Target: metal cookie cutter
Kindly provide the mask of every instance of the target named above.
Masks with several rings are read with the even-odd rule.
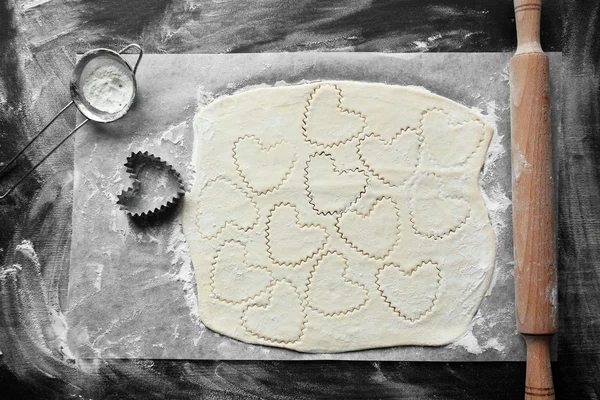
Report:
[[[117,195],[117,203],[121,209],[134,218],[139,219],[147,219],[155,217],[178,204],[185,193],[184,185],[180,173],[175,170],[173,166],[147,151],[143,152],[139,151],[137,153],[133,152],[127,159],[125,166],[132,182],[131,186]],[[160,193],[144,193],[142,186],[156,189],[156,186],[163,186],[165,190],[159,190]],[[157,184],[161,180],[165,181],[157,185]],[[148,185],[151,181],[154,184]]]
[[[5,198],[67,140],[78,130],[90,120],[103,123],[113,122],[124,116],[130,108],[134,101],[137,88],[135,74],[143,55],[143,49],[137,44],[130,44],[117,52],[102,48],[91,50],[84,54],[76,64],[71,77],[70,85],[71,101],[63,108],[28,142],[26,146],[15,155],[0,171],[1,178],[8,168],[64,111],[74,104],[86,119],[78,125],[33,167],[10,188],[7,192],[0,196],[0,200]],[[118,110],[104,110],[86,98],[85,93],[82,88],[89,76],[99,68],[111,66],[124,74],[131,81],[131,91]],[[139,56],[133,68],[121,55],[131,48],[137,49]]]

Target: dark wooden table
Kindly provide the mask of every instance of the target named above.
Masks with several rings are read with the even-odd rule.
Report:
[[[331,398],[518,399],[523,397],[524,363],[260,362],[137,360],[80,360],[76,366],[63,361],[60,346],[61,327],[51,312],[65,306],[69,266],[73,142],[68,142],[8,199],[0,202],[0,350],[0,397],[4,399],[123,399],[127,398],[294,399]],[[147,52],[197,53],[336,50],[408,52],[421,51],[414,41],[426,41],[428,51],[514,51],[515,39],[511,0],[378,0],[366,1],[265,0],[261,1],[119,0],[10,0],[0,2],[0,160],[6,161],[69,100],[67,88],[76,53],[96,47],[118,48],[133,41],[142,44]],[[553,366],[559,399],[598,399],[600,391],[600,164],[600,4],[597,0],[544,1],[542,36],[545,51],[563,51],[562,132],[555,136],[554,154],[557,178],[560,333],[558,339],[558,362]],[[34,148],[0,185],[3,190],[75,124],[75,113],[72,109]],[[30,240],[37,252],[37,261],[15,250],[25,240]],[[20,272],[9,272],[18,263]]]

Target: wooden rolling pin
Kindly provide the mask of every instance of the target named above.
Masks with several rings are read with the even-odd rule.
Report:
[[[541,49],[540,34],[541,0],[514,0],[518,45],[515,55],[511,58],[511,96],[512,152],[512,183],[517,327],[527,343],[527,364],[525,400],[554,399],[550,354],[550,342],[557,329],[554,210],[553,203],[550,113],[550,103],[548,91],[548,77],[549,69],[548,58]]]

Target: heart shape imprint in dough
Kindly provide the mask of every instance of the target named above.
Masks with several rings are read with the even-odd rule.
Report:
[[[350,170],[338,170],[335,166],[335,162],[332,156],[329,154],[321,152],[310,156],[306,164],[305,173],[305,184],[308,198],[310,203],[318,214],[325,215],[329,215],[342,212],[349,206],[356,201],[366,192],[367,182],[367,177],[363,172],[356,169]]]
[[[357,311],[366,304],[368,297],[368,292],[363,284],[350,280],[347,276],[348,261],[344,256],[334,251],[329,251],[320,258],[310,275],[308,281],[307,291],[309,307],[321,314],[329,317],[343,315]]]
[[[241,242],[233,240],[229,240],[224,243],[218,249],[211,268],[210,275],[210,281],[211,289],[217,299],[232,304],[239,304],[245,301],[250,300],[264,293],[272,281],[271,273],[264,267],[260,267],[248,265],[246,248]]]
[[[364,165],[376,176],[385,183],[392,186],[398,186],[404,184],[415,172],[418,164],[420,144],[420,138],[416,129],[407,129],[401,131],[393,138],[389,141],[382,139],[379,135],[372,133],[361,139],[359,144],[358,151],[359,156]]]
[[[238,139],[234,144],[233,151],[233,158],[238,172],[248,187],[257,195],[262,195],[279,188],[288,177],[296,161],[296,153],[292,144],[288,142],[280,142],[268,147],[264,147],[259,139],[253,136],[247,136]]]
[[[342,144],[361,134],[364,130],[366,126],[366,118],[359,113],[342,108],[341,104],[342,98],[342,91],[336,85],[328,84],[323,84],[314,89],[306,105],[304,115],[302,128],[305,139],[312,144],[328,147]]]
[[[274,206],[268,217],[266,232],[268,253],[271,260],[277,265],[295,266],[315,256],[324,246],[329,236],[325,228],[318,225],[301,223],[299,219],[299,214],[295,206],[289,203],[281,203]]]
[[[211,239],[215,237],[229,224],[236,226],[240,230],[247,231],[256,225],[259,217],[257,204],[239,187],[230,181],[220,178],[208,182],[201,192],[198,197],[198,208],[196,216],[196,225],[202,238],[207,239]]]
[[[446,236],[462,227],[470,216],[470,204],[464,199],[460,198],[443,196],[440,190],[440,183],[438,178],[432,173],[428,173],[417,176],[411,188],[411,197],[409,211],[413,229],[416,234],[430,238],[439,239]]]
[[[242,320],[242,324],[247,331],[254,336],[270,342],[282,344],[289,344],[299,341],[303,335],[307,317],[299,293],[292,283],[285,280],[279,280],[269,290],[269,299],[267,305],[250,305],[244,309]]]
[[[459,166],[466,163],[476,152],[480,146],[484,137],[484,125],[481,121],[475,120],[470,120],[457,124],[449,122],[449,115],[443,111],[439,110],[429,110],[423,116],[421,124],[424,144],[429,151],[430,159],[440,167],[450,167]],[[456,146],[456,142],[460,142],[460,146]]]
[[[393,311],[400,317],[406,320],[413,322],[420,320],[423,316],[432,311],[437,301],[439,289],[442,280],[441,271],[437,263],[429,261],[419,265],[409,273],[404,272],[401,268],[393,264],[385,265],[376,275],[376,284],[384,300]]]
[[[353,248],[359,252],[371,258],[382,259],[386,257],[398,243],[400,232],[400,215],[396,202],[388,197],[379,197],[369,211],[366,213],[350,210],[347,211],[337,218],[335,225],[342,238]]]

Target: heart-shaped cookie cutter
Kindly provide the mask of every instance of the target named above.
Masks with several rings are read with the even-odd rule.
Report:
[[[131,186],[117,195],[118,200],[117,203],[121,209],[134,218],[143,219],[154,217],[178,204],[185,193],[183,181],[179,172],[175,170],[173,166],[147,151],[132,152],[127,159],[125,166],[132,182]],[[165,171],[174,178],[178,183],[176,192],[171,196],[166,196],[164,201],[158,206],[148,208],[143,211],[135,211],[131,209],[131,203],[140,200],[140,192],[143,183],[139,179],[139,172],[143,167],[148,165],[155,166]]]

